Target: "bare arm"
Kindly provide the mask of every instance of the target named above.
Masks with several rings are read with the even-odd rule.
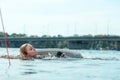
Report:
[[[19,59],[19,56],[14,56],[2,55],[4,56],[0,56],[0,58],[12,59]]]

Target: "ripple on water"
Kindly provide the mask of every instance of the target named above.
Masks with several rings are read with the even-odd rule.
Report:
[[[24,72],[20,75],[28,75],[33,74],[37,74],[37,72],[35,71],[28,71]]]

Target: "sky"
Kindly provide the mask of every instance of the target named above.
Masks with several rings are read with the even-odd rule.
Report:
[[[4,20],[5,31],[10,34],[15,33],[23,33],[29,35],[36,35],[40,36],[45,35],[55,36],[59,34],[65,36],[72,36],[75,34],[77,34],[81,36],[90,34],[93,35],[120,35],[120,0],[0,0],[0,7],[2,12],[3,22]],[[1,20],[0,23],[0,31],[4,31],[2,29]]]

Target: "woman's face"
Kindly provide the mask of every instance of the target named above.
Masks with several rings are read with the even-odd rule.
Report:
[[[25,49],[25,50],[27,53],[27,55],[25,56],[30,57],[36,57],[37,53],[34,47],[31,46],[33,45],[28,44]]]

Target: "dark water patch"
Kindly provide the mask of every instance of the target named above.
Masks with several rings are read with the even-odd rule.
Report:
[[[37,72],[35,71],[25,71],[27,72],[23,72],[22,75],[26,75],[37,74]]]
[[[22,75],[27,75],[31,74],[35,74],[39,73],[35,70],[30,68],[28,69],[23,69]]]

